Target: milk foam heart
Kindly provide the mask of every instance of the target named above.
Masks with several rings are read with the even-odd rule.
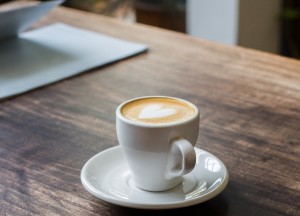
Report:
[[[145,119],[158,118],[170,116],[176,113],[176,110],[169,108],[163,108],[163,106],[158,104],[153,104],[155,105],[150,105],[146,107],[140,112],[139,117],[141,119]]]

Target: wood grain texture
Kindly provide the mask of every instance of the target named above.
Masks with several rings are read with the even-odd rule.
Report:
[[[122,22],[97,15],[64,8],[57,8],[34,27],[41,26],[56,22],[63,22],[74,26],[149,45],[149,52],[113,64],[91,70],[83,74],[30,92],[1,102],[0,108],[0,215],[190,215],[299,215],[300,205],[300,62],[295,60],[243,48],[227,46],[148,26],[127,24]],[[201,125],[197,146],[209,151],[219,157],[227,166],[230,176],[229,184],[223,193],[211,200],[195,206],[176,210],[160,211],[148,211],[125,208],[109,204],[95,198],[84,190],[80,182],[80,171],[85,162],[96,153],[117,145],[115,130],[115,109],[122,101],[135,97],[146,95],[167,95],[187,99],[201,108]]]

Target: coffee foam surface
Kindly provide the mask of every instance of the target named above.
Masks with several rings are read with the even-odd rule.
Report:
[[[124,105],[121,111],[122,115],[128,119],[138,122],[149,123],[154,124],[169,123],[173,122],[182,121],[191,118],[195,113],[195,109],[186,102],[170,98],[157,98],[144,98],[132,101]]]

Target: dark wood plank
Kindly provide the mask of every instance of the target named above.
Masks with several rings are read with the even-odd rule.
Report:
[[[0,215],[172,215],[198,215],[299,215],[300,201],[300,62],[295,60],[243,48],[227,46],[148,26],[128,24],[101,16],[64,8],[57,8],[36,25],[37,27],[55,22],[61,22],[124,39],[149,44],[150,52],[103,67],[91,70],[86,73],[30,92],[1,102],[0,107]],[[92,156],[100,151],[117,145],[115,130],[115,109],[118,104],[127,99],[144,95],[166,95],[180,97],[191,101],[201,108],[201,126],[197,146],[207,150],[219,157],[226,165],[230,174],[230,183],[221,195],[202,204],[177,210],[159,211],[148,211],[125,208],[112,205],[97,199],[84,190],[80,182],[80,171],[85,162]]]

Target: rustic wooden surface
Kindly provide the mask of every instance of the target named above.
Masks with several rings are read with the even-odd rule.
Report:
[[[86,29],[149,45],[149,52],[103,67],[91,70],[81,75],[0,102],[0,215],[177,215],[300,215],[300,62],[294,60],[256,51],[222,45],[190,37],[182,34],[147,26],[127,24],[109,18],[69,9],[57,8],[34,27],[57,22],[62,22]],[[152,211],[138,210],[116,206],[97,199],[83,189],[80,180],[80,172],[83,165],[90,157],[103,150],[118,145],[115,130],[115,109],[117,105],[127,99],[144,95],[166,95],[180,97],[191,101],[201,108],[201,126],[197,146],[209,151],[219,157],[227,166],[230,176],[229,184],[222,194],[211,200],[201,204],[176,210]]]

